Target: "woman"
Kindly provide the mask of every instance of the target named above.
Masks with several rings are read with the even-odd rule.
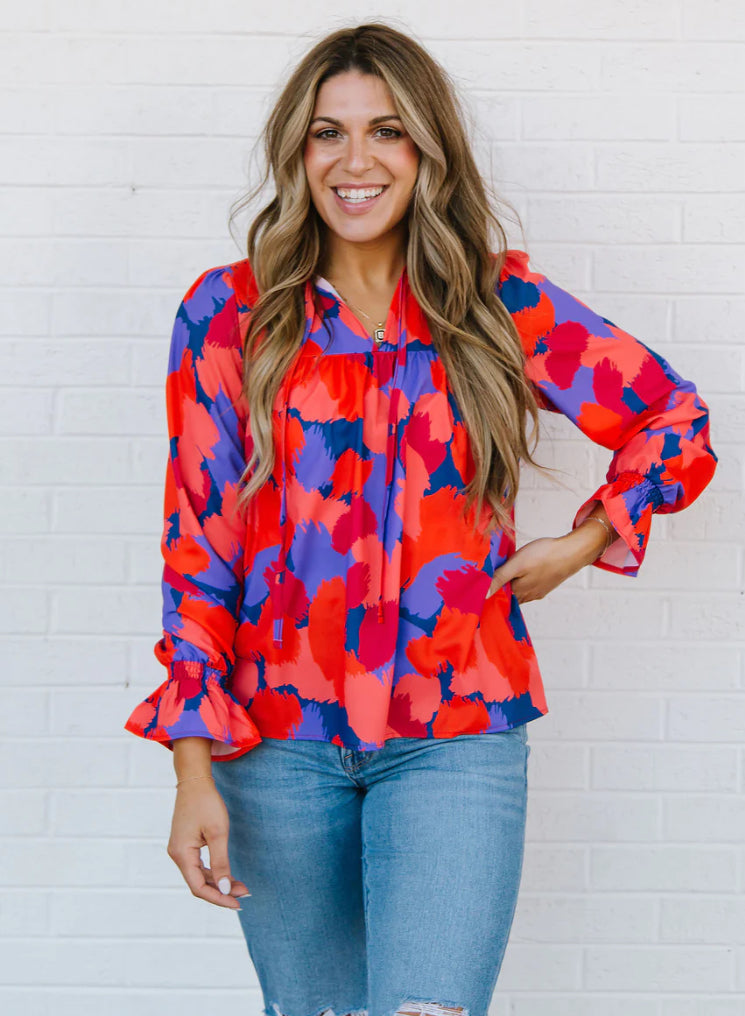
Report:
[[[696,499],[715,471],[706,404],[663,358],[533,270],[524,252],[508,250],[471,155],[453,90],[444,72],[415,41],[381,23],[333,32],[304,56],[275,105],[265,132],[268,163],[278,191],[248,231],[248,258],[204,272],[185,295],[174,326],[167,394],[171,440],[165,507],[164,635],[155,650],[169,677],[128,719],[127,729],[173,749],[178,790],[168,851],[196,896],[239,913],[270,1016],[419,1013],[486,1014],[508,940],[521,876],[527,791],[527,723],[547,712],[540,673],[519,605],[545,596],[586,564],[633,576],[644,558],[652,514],[678,511]],[[536,465],[524,433],[528,416],[537,435],[538,407],[567,415],[590,439],[614,451],[607,480],[578,510],[568,533],[515,547],[514,508],[521,462]],[[199,859],[206,844],[211,868]]]

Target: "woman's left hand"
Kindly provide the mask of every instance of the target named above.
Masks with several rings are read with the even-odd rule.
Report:
[[[492,596],[505,582],[511,582],[513,595],[522,603],[542,598],[573,574],[594,559],[595,550],[589,557],[586,545],[578,542],[573,532],[557,538],[545,537],[534,540],[522,546],[502,565],[496,569],[486,597]]]

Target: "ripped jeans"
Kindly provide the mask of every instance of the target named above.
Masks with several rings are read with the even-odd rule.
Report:
[[[522,869],[527,795],[528,734],[525,723],[504,732],[439,739],[396,738],[377,751],[360,752],[322,741],[266,739],[234,761],[213,762],[212,771],[230,816],[229,855],[233,877],[244,881],[252,895],[241,900],[240,922],[263,994],[266,1016],[396,1016],[485,1016],[495,987],[514,915]]]

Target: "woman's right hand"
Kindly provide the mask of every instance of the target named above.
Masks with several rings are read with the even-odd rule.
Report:
[[[251,895],[244,883],[231,878],[228,856],[229,816],[222,797],[210,777],[186,781],[178,787],[167,851],[180,870],[193,895],[215,905],[240,911],[240,897]],[[204,846],[208,847],[210,868],[203,866],[200,850]]]

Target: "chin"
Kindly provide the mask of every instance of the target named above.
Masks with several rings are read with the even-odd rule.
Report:
[[[391,231],[390,227],[384,228],[357,232],[346,230],[332,230],[342,239],[351,243],[371,243],[376,241]]]

